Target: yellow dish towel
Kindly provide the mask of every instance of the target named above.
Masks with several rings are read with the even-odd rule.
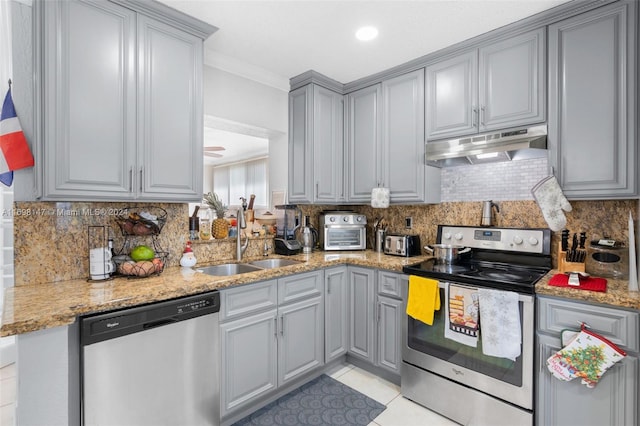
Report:
[[[439,284],[437,280],[430,279],[411,275],[409,278],[409,290],[407,308],[406,313],[413,318],[429,325],[433,325],[434,315],[434,311],[440,309],[440,299]]]

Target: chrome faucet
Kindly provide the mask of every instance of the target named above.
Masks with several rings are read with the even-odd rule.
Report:
[[[246,227],[246,222],[243,208],[240,208],[237,212],[237,226],[236,224],[237,232],[236,257],[238,262],[242,260],[242,256],[245,251],[247,247],[249,242],[249,238],[245,236],[245,241],[243,245],[241,242],[241,237],[244,232],[243,231]]]

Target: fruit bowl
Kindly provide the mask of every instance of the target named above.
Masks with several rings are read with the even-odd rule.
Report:
[[[167,215],[166,211],[159,207],[150,206],[137,208],[134,207],[121,209],[122,213],[115,218],[116,222],[125,236],[142,236],[159,235],[166,221]]]
[[[127,276],[133,278],[143,278],[155,275],[159,275],[164,269],[168,256],[168,252],[156,252],[154,258],[149,260],[134,261],[129,255],[122,255],[114,256],[112,260],[115,262],[116,266],[117,275]]]

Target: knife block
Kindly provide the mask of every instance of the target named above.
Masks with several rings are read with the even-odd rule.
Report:
[[[585,262],[570,262],[566,261],[566,253],[568,252],[562,250],[560,242],[557,249],[558,258],[558,268],[559,272],[585,272]]]

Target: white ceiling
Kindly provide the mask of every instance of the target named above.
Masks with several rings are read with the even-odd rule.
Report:
[[[236,69],[239,74],[248,73],[268,84],[288,90],[288,79],[312,69],[344,84],[400,64],[561,4],[568,0],[382,0],[378,1],[360,0],[291,0],[287,1],[203,0],[160,0],[166,4],[220,28],[205,43],[206,61],[209,65]],[[371,42],[358,42],[353,35],[361,25],[373,25],[379,28],[379,37]]]
[[[248,1],[244,0],[161,0],[159,1],[219,28],[205,43],[205,64],[287,91],[290,78],[312,69],[342,83],[347,83],[384,70],[561,4],[567,0],[346,0],[339,1],[329,0]],[[205,146],[225,146],[221,159],[205,158],[205,164],[219,164],[259,155],[255,150],[254,139],[226,131],[216,131],[205,125]],[[364,25],[374,25],[380,30],[378,38],[369,42],[359,42],[354,36],[356,29]],[[262,149],[268,151],[267,144],[262,144]]]

